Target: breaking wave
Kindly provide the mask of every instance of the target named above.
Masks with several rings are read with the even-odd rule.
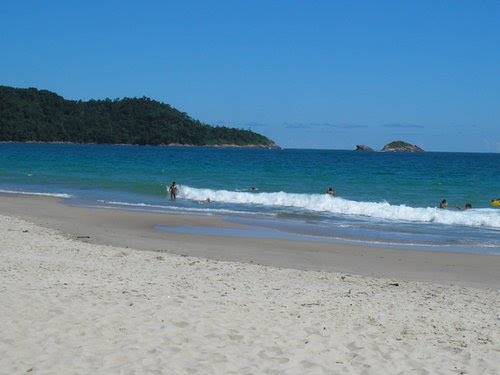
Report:
[[[248,205],[259,205],[265,207],[282,208],[286,210],[288,208],[334,215],[352,215],[399,222],[403,221],[408,222],[433,223],[500,229],[500,210],[492,208],[471,209],[466,211],[456,210],[445,210],[432,207],[412,207],[404,205],[392,205],[387,202],[359,202],[337,197],[333,197],[326,194],[301,194],[281,192],[268,193],[264,192],[250,192],[204,189],[200,189],[187,186],[180,186],[179,198],[194,200],[202,200],[209,198],[214,202]]]

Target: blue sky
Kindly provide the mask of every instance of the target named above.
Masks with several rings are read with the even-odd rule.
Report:
[[[66,98],[80,100],[146,96],[171,105],[205,123],[250,129],[267,136],[284,148],[354,149],[356,144],[364,144],[378,150],[392,140],[403,140],[431,151],[500,152],[500,0],[452,1],[292,1],[148,1],[14,1],[0,0],[0,85],[45,89],[56,92]]]

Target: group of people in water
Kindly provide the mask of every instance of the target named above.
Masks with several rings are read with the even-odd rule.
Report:
[[[464,207],[465,208],[458,207],[460,206],[455,206],[454,209],[459,210],[467,210],[472,208],[472,207],[471,203],[467,202]],[[448,207],[448,203],[446,199],[443,199],[439,205],[439,208],[442,209],[447,209]],[[496,207],[500,207],[500,199],[492,199],[490,203],[491,206]]]
[[[170,200],[176,200],[178,192],[178,186],[174,180],[170,186],[169,185],[168,191],[170,195]],[[467,202],[463,208],[454,205],[454,209],[459,210],[467,210],[472,208],[471,202]],[[440,202],[439,207],[441,209],[448,209],[448,203],[446,199],[444,199]],[[329,187],[326,192],[326,194],[333,196],[337,194],[336,190],[331,187]],[[205,200],[201,200],[195,201],[196,203],[203,204],[211,203],[212,202],[210,198],[206,198]],[[249,190],[255,192],[259,190],[254,187]],[[500,200],[492,200],[492,202],[496,201],[500,201]]]
[[[455,206],[454,209],[459,210],[467,210],[472,208],[472,206],[470,202],[467,202],[464,207],[465,208],[458,207],[460,206]],[[448,203],[446,199],[443,199],[439,205],[439,208],[442,209],[447,209],[448,207]]]

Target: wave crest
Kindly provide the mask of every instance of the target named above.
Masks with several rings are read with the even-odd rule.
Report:
[[[352,215],[394,221],[401,221],[445,224],[450,225],[459,225],[500,229],[500,210],[486,208],[463,211],[457,210],[445,210],[432,207],[421,208],[402,205],[392,205],[387,202],[359,202],[337,197],[333,197],[326,194],[301,194],[281,192],[268,193],[264,192],[248,192],[206,189],[200,189],[187,186],[180,186],[179,198],[194,200],[201,200],[209,198],[213,201],[234,204],[259,205],[267,207],[284,208],[291,208],[314,212],[338,215]]]

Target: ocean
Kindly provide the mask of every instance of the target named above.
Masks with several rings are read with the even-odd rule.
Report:
[[[444,251],[500,255],[500,208],[490,207],[490,200],[500,198],[500,154],[464,153],[394,153],[324,150],[284,149],[280,150],[215,148],[3,143],[0,147],[0,193],[54,196],[64,198],[65,204],[162,213],[215,215],[229,221],[248,225],[249,230],[226,230],[211,228],[161,228],[157,229],[212,235],[282,238],[298,240],[351,243],[366,246],[383,246],[428,251]],[[178,200],[170,201],[166,190],[173,180],[179,185]],[[437,208],[442,199],[448,200],[448,209]],[[325,194],[330,186],[337,191],[336,197]],[[467,202],[471,203],[473,209],[461,210]],[[208,197],[212,203],[199,204]]]

